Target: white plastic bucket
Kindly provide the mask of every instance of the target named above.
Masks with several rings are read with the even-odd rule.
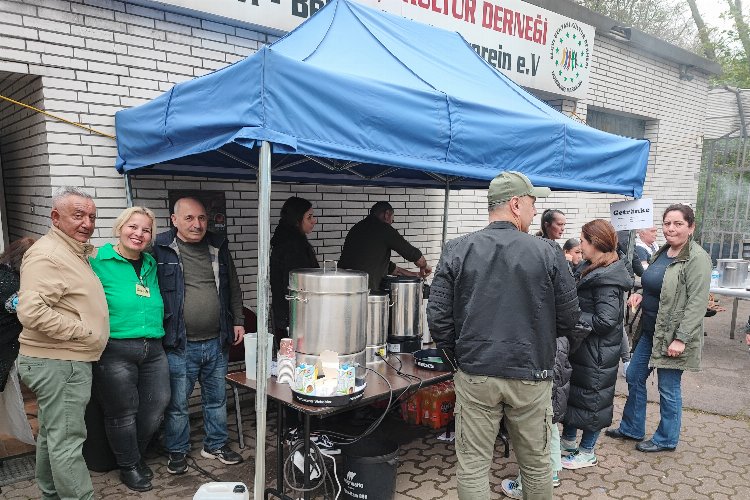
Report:
[[[245,484],[240,482],[212,482],[201,485],[192,500],[249,500],[250,496],[249,490]]]

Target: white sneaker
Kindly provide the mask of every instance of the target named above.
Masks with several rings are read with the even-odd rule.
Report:
[[[597,460],[594,453],[583,453],[579,452],[579,453],[562,458],[562,468],[569,470],[574,470],[597,465]]]
[[[522,488],[521,483],[514,480],[508,479],[504,479],[501,483],[501,488],[504,494],[508,497],[516,499],[522,499],[523,497]]]

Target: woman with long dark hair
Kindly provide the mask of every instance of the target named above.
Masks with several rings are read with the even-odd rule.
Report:
[[[307,237],[313,230],[317,221],[313,212],[312,203],[305,199],[294,196],[287,199],[282,206],[280,220],[271,240],[270,275],[272,298],[272,310],[275,330],[274,335],[274,341],[277,348],[281,338],[288,336],[286,330],[289,325],[289,313],[287,299],[289,276],[290,271],[301,268],[318,268],[319,266],[314,250]]]
[[[642,315],[633,340],[635,346],[627,372],[628,396],[619,427],[606,430],[608,437],[641,441],[645,436],[646,406],[647,400],[646,381],[653,369],[657,369],[660,404],[660,422],[652,438],[638,443],[636,449],[642,452],[673,451],[679,442],[682,409],[681,380],[683,370],[698,371],[700,367],[703,342],[703,321],[709,297],[711,266],[711,258],[692,238],[695,227],[695,216],[691,206],[680,204],[669,205],[664,213],[662,228],[666,242],[653,256],[641,279],[643,293],[633,293],[627,301],[631,308],[641,307]]]
[[[594,448],[601,430],[611,424],[613,413],[613,403],[621,346],[624,295],[632,286],[632,280],[623,261],[617,254],[617,233],[608,221],[598,219],[583,225],[580,242],[585,262],[576,278],[581,316],[580,321],[591,326],[591,333],[585,337],[580,345],[571,349],[570,360],[573,369],[570,384],[570,391],[561,440],[562,451],[572,453],[561,460],[564,469],[575,469],[597,465]],[[582,432],[580,444],[575,445],[579,428]]]

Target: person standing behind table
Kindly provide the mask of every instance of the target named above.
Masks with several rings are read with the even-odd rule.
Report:
[[[407,242],[392,225],[394,220],[394,209],[388,202],[380,201],[373,205],[368,216],[353,226],[346,237],[339,263],[341,268],[367,272],[369,279],[369,286],[372,291],[380,288],[381,280],[388,274],[404,276],[427,277],[432,271],[421,251]],[[415,264],[420,270],[418,274],[399,267],[394,263],[390,261],[391,251],[395,251],[403,258]]]
[[[557,209],[547,209],[543,211],[541,219],[541,229],[535,234],[549,240],[555,241],[561,238],[564,232],[566,224],[566,218],[563,212]]]
[[[552,499],[552,474],[550,462],[550,445],[552,420],[551,393],[557,334],[563,335],[573,329],[579,314],[575,283],[560,248],[553,242],[526,234],[535,215],[535,199],[550,195],[550,189],[534,187],[524,174],[508,171],[491,180],[488,192],[489,226],[446,243],[432,285],[427,311],[429,327],[437,346],[456,370],[454,377],[457,398],[455,408],[458,493],[461,500],[490,499],[489,472],[500,421],[504,415],[520,469],[525,499]]]
[[[625,267],[625,260],[618,257],[616,232],[610,223],[598,218],[582,226],[581,247],[586,260],[579,275],[577,288],[582,322],[590,326],[591,332],[569,356],[572,367],[571,386],[561,439],[561,450],[570,454],[562,459],[562,467],[566,469],[577,469],[597,465],[594,448],[601,430],[612,423],[613,405],[622,338],[623,305],[625,293],[632,288],[633,280]],[[580,445],[576,445],[578,429],[582,430]]]
[[[20,277],[19,272],[23,256],[36,240],[34,238],[26,237],[17,240],[10,244],[0,256],[0,392],[4,392],[6,383],[18,355],[20,345],[18,339],[22,326],[18,320],[16,312],[18,300],[17,294],[20,284]]]
[[[312,246],[306,236],[311,233],[317,221],[314,215],[312,205],[308,200],[294,196],[287,199],[282,207],[280,220],[271,239],[270,278],[272,297],[272,309],[274,321],[275,345],[277,349],[280,339],[289,336],[286,329],[289,325],[289,309],[286,297],[288,293],[289,275],[290,271],[302,268],[318,268],[319,264]]]
[[[229,465],[241,463],[243,458],[228,446],[225,378],[227,371],[229,346],[240,344],[245,333],[241,289],[226,239],[207,231],[207,213],[201,202],[193,198],[180,198],[175,204],[171,219],[175,228],[157,235],[153,249],[157,261],[160,291],[164,300],[164,345],[170,369],[171,397],[165,415],[165,449],[169,453],[167,469],[170,474],[184,474],[187,470],[186,454],[190,451],[190,427],[188,409],[188,400],[198,379],[201,384],[201,396],[205,434],[201,455]]]
[[[90,195],[74,187],[62,187],[52,198],[51,229],[26,252],[21,267],[17,314],[23,328],[20,337],[19,375],[24,384],[32,390],[37,398],[39,431],[36,452],[36,480],[44,498],[88,499],[93,497],[93,485],[81,450],[87,434],[84,419],[84,413],[91,395],[92,363],[99,359],[109,337],[109,319],[105,293],[88,260],[94,248],[88,242],[95,228],[96,206]]]
[[[648,268],[649,261],[653,255],[660,248],[656,242],[657,228],[655,227],[645,229],[641,229],[637,231],[637,237],[635,241],[635,247],[634,251],[641,263],[644,270]]]
[[[681,381],[683,370],[699,371],[703,341],[703,319],[708,301],[711,270],[711,258],[692,238],[695,227],[695,214],[689,206],[681,204],[669,205],[664,213],[662,229],[667,243],[656,252],[642,278],[643,294],[635,293],[629,298],[628,305],[633,308],[641,305],[642,315],[634,337],[635,346],[626,378],[628,385],[628,395],[620,425],[605,432],[608,437],[641,441],[645,435],[646,407],[646,381],[653,368],[657,369],[660,404],[660,422],[652,438],[638,443],[636,449],[643,452],[674,451],[679,441],[682,408]]]
[[[124,210],[114,222],[113,234],[119,240],[115,246],[107,242],[90,261],[104,288],[110,313],[110,339],[100,359],[93,367],[93,390],[103,410],[105,427],[108,441],[117,461],[121,482],[134,491],[152,490],[153,473],[143,459],[147,447],[163,418],[164,411],[170,398],[169,367],[162,343],[164,308],[157,280],[156,260],[144,250],[150,245],[155,227],[155,215],[146,207],[132,207]]]

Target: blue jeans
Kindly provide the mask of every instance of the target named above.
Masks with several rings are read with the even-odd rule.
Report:
[[[165,409],[170,399],[170,387],[164,383],[170,373],[161,338],[155,339],[136,338],[138,339],[110,339],[100,359],[93,367],[93,391],[99,401],[105,417],[105,427],[109,443],[120,467],[131,467],[136,465],[142,457],[151,439],[161,423]]]
[[[632,355],[626,378],[628,385],[628,395],[619,429],[624,435],[639,439],[645,438],[645,426],[647,398],[646,381],[653,369],[648,366],[651,355],[653,340],[651,336],[643,334],[640,338]],[[681,423],[682,400],[681,395],[681,382],[682,370],[658,368],[657,372],[660,401],[660,423],[652,439],[654,444],[669,448],[674,448],[678,445]]]
[[[194,388],[196,381],[200,381],[205,436],[203,441],[205,449],[212,451],[226,445],[228,438],[226,404],[226,378],[228,361],[228,350],[223,349],[218,338],[194,342],[188,341],[184,352],[167,351],[169,365],[171,388],[171,399],[165,414],[165,446],[168,452],[188,453],[190,449],[190,427],[188,409],[188,399]]]
[[[590,431],[584,430],[579,445],[579,451],[586,453],[592,453],[601,431]],[[576,441],[578,429],[574,426],[564,425],[563,428],[562,439],[569,441]]]

